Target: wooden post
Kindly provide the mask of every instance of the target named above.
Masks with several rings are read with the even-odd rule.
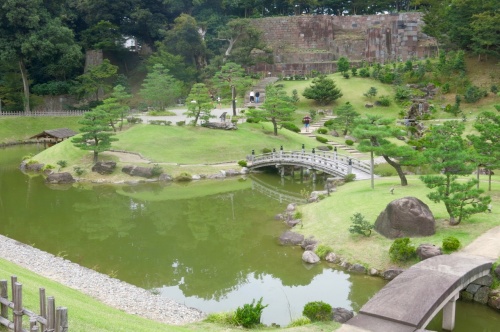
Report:
[[[47,318],[46,297],[44,288],[39,288],[39,292],[40,310],[40,316],[46,319],[48,319]],[[41,328],[44,332],[47,326],[44,324],[41,324]]]
[[[38,328],[37,321],[36,317],[30,317],[30,332],[38,332]]]
[[[8,287],[7,280],[1,280],[0,283],[0,297],[6,299],[7,301],[8,297]],[[1,304],[0,307],[0,316],[6,319],[8,319],[8,306],[4,304]]]
[[[58,307],[56,310],[56,327],[55,332],[67,332],[68,330],[68,321],[67,308],[65,307]]]
[[[16,282],[14,286],[13,300],[14,304],[13,321],[14,319],[14,332],[22,332],[22,322],[23,314],[22,293],[22,284]]]
[[[48,332],[52,332],[54,331],[55,323],[55,301],[54,297],[51,296],[47,298],[47,324],[46,331]]]
[[[14,298],[14,294],[15,290],[14,286],[17,281],[17,276],[13,275],[12,277],[11,275],[11,290],[12,298]]]

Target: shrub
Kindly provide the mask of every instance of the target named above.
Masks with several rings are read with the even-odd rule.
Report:
[[[411,95],[411,90],[404,86],[397,86],[396,89],[394,98],[398,101],[401,101],[409,99]]]
[[[365,78],[370,77],[370,72],[368,68],[361,68],[359,71],[359,75],[360,77],[364,77]]]
[[[272,151],[272,149],[267,148],[263,148],[262,151],[262,153],[266,154],[267,153],[271,153]]]
[[[59,160],[58,162],[57,160],[57,165],[58,165],[62,168],[66,167],[67,165],[67,161],[63,160]]]
[[[349,219],[353,222],[349,228],[349,232],[355,234],[360,234],[369,237],[374,226],[374,225],[365,220],[363,215],[360,213],[356,213]]]
[[[334,120],[332,119],[328,119],[330,120],[325,121],[324,125],[325,127],[329,127],[333,125],[334,124]]]
[[[387,107],[391,105],[391,98],[390,100],[389,96],[380,96],[378,100],[378,104],[381,106]]]
[[[464,100],[468,103],[474,103],[478,101],[483,97],[485,96],[486,91],[478,87],[473,85],[469,85],[466,89],[464,96]]]
[[[29,165],[38,164],[38,161],[33,159],[31,159],[26,163]]]
[[[444,251],[448,252],[452,252],[457,250],[460,246],[461,245],[459,240],[456,238],[452,236],[447,236],[449,237],[444,238],[442,243],[442,247]]]
[[[319,128],[317,131],[318,134],[326,134],[328,133],[328,129],[326,128]]]
[[[192,180],[192,176],[188,173],[187,172],[183,172],[181,173],[175,177],[175,181],[182,182],[187,182]]]
[[[254,299],[251,304],[246,304],[242,307],[238,307],[235,312],[234,319],[237,324],[246,328],[249,328],[260,324],[260,322],[262,311],[269,305],[262,305],[262,296],[256,304]]]
[[[491,92],[495,94],[497,94],[499,91],[498,87],[496,85],[492,85],[490,89]]]
[[[317,301],[313,302],[310,302],[305,305],[302,314],[313,322],[320,321],[326,321],[331,320],[332,314],[332,309],[331,305],[321,301]]]
[[[179,121],[175,123],[177,124],[175,125],[180,126],[184,126],[185,125],[185,121]]]
[[[143,122],[142,118],[136,117],[127,117],[127,122],[131,124],[141,123]]]
[[[282,127],[293,132],[299,133],[300,132],[300,128],[295,125],[294,123],[288,122],[283,122],[282,125]]]
[[[55,169],[55,166],[50,164],[46,164],[42,167],[42,171],[50,170]]]
[[[328,141],[328,139],[324,137],[318,136],[316,136],[316,140],[322,143],[327,143]]]
[[[334,252],[332,251],[334,250],[330,247],[326,245],[321,244],[319,244],[315,251],[319,258],[324,259],[328,253]]]
[[[352,173],[351,174],[347,174],[344,178],[344,182],[346,183],[354,181],[356,177],[356,174]]]
[[[148,115],[153,116],[175,116],[176,114],[177,113],[170,111],[166,110],[160,111],[162,110],[153,110],[148,112]]]
[[[74,169],[75,173],[79,176],[83,175],[85,171],[80,166],[76,166],[72,169]]]
[[[22,157],[22,161],[24,161],[30,159],[35,155],[31,153],[27,155],[25,155]]]
[[[348,146],[352,146],[354,143],[354,141],[349,139],[348,138],[345,142],[346,145]]]
[[[247,167],[247,161],[245,160],[239,160],[238,163],[239,166],[243,167]]]
[[[344,71],[343,76],[345,79],[349,79],[350,77],[349,73],[347,72],[345,72]]]
[[[404,262],[412,259],[416,257],[416,251],[415,247],[411,242],[409,238],[405,237],[406,238],[399,238],[394,241],[389,250],[390,257],[393,261],[397,261]]]
[[[154,164],[152,168],[152,175],[156,177],[156,176],[160,176],[163,172],[163,168],[157,164]]]
[[[353,67],[352,69],[351,67],[351,72],[353,77],[358,75],[357,70],[357,68]]]
[[[299,318],[294,320],[286,327],[288,328],[297,327],[306,325],[311,324],[311,320],[309,318],[305,317],[301,317]]]
[[[260,120],[258,118],[248,117],[246,120],[247,123],[259,123]]]
[[[218,324],[223,325],[236,325],[234,319],[234,313],[230,312],[223,312],[221,313],[209,313],[205,319],[204,320],[205,322]]]
[[[333,146],[331,145],[327,145],[327,147],[329,150],[333,150]]]
[[[296,211],[293,216],[294,219],[302,219],[303,215],[302,212],[298,211]]]
[[[441,90],[444,94],[446,94],[450,92],[450,84],[448,83],[446,83],[442,85]]]

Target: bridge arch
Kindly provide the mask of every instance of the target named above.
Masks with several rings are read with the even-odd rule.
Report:
[[[455,313],[455,302],[460,291],[473,281],[488,274],[493,262],[490,258],[465,254],[453,254],[449,255],[440,255],[425,260],[411,267],[391,281],[362,307],[357,315],[346,323],[339,331],[409,332],[424,329],[439,311],[443,310],[443,329],[452,331],[454,327]]]

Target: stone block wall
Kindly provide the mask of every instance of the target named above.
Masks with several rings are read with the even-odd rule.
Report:
[[[264,42],[273,50],[274,60],[276,67],[274,71],[287,70],[295,70],[297,64],[303,64],[307,68],[324,68],[321,72],[327,72],[336,66],[330,63],[336,60],[343,55],[353,61],[368,60],[366,61],[385,63],[391,61],[404,61],[411,58],[422,58],[435,55],[437,49],[435,40],[420,31],[423,24],[421,12],[404,13],[379,15],[355,16],[343,16],[309,15],[285,17],[272,17],[253,20],[253,24],[262,31]],[[254,69],[258,71],[262,70],[262,66],[258,65]]]

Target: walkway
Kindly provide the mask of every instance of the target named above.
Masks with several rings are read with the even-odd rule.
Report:
[[[443,329],[450,330],[454,329],[455,305],[459,292],[473,281],[489,273],[493,262],[491,258],[460,253],[448,255],[440,255],[422,261],[411,267],[394,279],[375,295],[362,307],[357,315],[341,327],[340,332],[357,331],[392,332],[412,332],[425,328],[438,312],[443,311]]]

